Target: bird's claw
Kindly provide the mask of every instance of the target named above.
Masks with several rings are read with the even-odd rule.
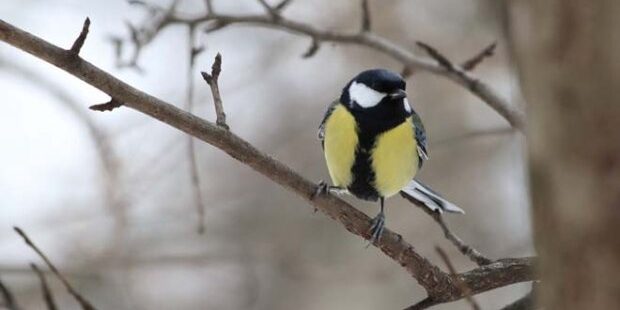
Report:
[[[381,235],[382,235],[385,228],[385,217],[383,213],[381,211],[376,217],[372,219],[371,224],[370,230],[371,234],[371,238],[369,240],[369,245],[371,244],[375,244],[380,241]]]
[[[321,180],[317,186],[317,187],[314,193],[312,194],[311,199],[312,200],[314,200],[317,196],[329,193],[329,189],[330,187],[325,181]]]

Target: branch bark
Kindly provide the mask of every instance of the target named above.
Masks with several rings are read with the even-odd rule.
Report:
[[[307,201],[313,206],[341,224],[349,231],[365,239],[369,239],[370,218],[344,201],[332,195],[320,195],[312,199],[316,190],[315,184],[304,178],[280,162],[261,152],[248,142],[225,129],[134,88],[79,57],[73,57],[66,51],[20,29],[0,19],[0,40],[31,54],[62,69],[111,96],[123,102],[125,106],[139,111],[212,145],[221,150]],[[375,246],[405,269],[427,292],[433,302],[438,303],[456,300],[465,297],[452,277],[444,272],[416,252],[414,248],[399,235],[386,229],[380,241]],[[531,258],[497,260],[491,264],[457,275],[458,280],[471,288],[472,295],[496,288],[533,279],[532,266],[533,262]]]

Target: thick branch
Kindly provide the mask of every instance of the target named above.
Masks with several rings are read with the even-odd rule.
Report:
[[[457,275],[458,280],[471,290],[471,296],[511,284],[530,281],[536,277],[533,273],[535,262],[535,258],[530,257],[528,258],[517,258],[501,259],[496,261],[491,264],[474,269]],[[405,309],[409,310],[416,310],[425,309],[438,304],[454,301],[466,296],[459,291],[453,292],[446,292],[442,295],[434,296],[430,296],[415,304]],[[459,290],[457,286],[453,282],[453,288]]]
[[[509,258],[497,260],[492,263],[472,270],[464,273],[460,273],[458,277],[471,289],[474,295],[480,293],[506,285],[510,283],[517,283],[530,281],[535,279],[534,268],[536,260],[534,257],[526,257],[524,258]]]
[[[339,198],[329,195],[320,195],[311,200],[316,188],[315,184],[307,180],[280,162],[261,152],[249,143],[227,130],[136,89],[84,60],[68,56],[66,51],[0,20],[0,39],[64,70],[78,78],[125,103],[126,106],[148,115],[214,146],[306,200],[313,206],[340,223],[349,231],[365,239],[369,239],[370,218]],[[405,268],[429,294],[434,300],[449,301],[460,299],[463,295],[454,283],[454,279],[439,269],[417,253],[412,246],[399,235],[386,229],[377,247],[388,256]],[[473,294],[514,283],[533,280],[531,259],[521,259],[499,260],[492,264],[459,274],[458,278],[471,288]]]

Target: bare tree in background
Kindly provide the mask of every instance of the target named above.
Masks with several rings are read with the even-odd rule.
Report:
[[[536,243],[540,258],[540,271],[543,280],[539,293],[540,304],[547,309],[620,309],[620,240],[620,131],[618,125],[620,118],[620,38],[618,34],[620,27],[620,2],[616,0],[577,1],[554,0],[544,1],[512,1],[512,16],[516,53],[528,106],[528,143]]]

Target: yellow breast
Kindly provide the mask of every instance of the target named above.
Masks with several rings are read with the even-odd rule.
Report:
[[[332,182],[334,186],[347,187],[351,183],[353,178],[351,170],[355,160],[355,154],[358,144],[357,127],[356,122],[352,114],[343,105],[338,105],[332,112],[325,124],[324,153],[327,165]]]
[[[372,165],[375,175],[375,182],[374,186],[381,196],[388,197],[397,193],[406,185],[410,182],[417,172],[418,166],[417,143],[415,139],[411,118],[407,118],[405,122],[398,126],[381,134],[376,138],[374,148],[372,153]]]

